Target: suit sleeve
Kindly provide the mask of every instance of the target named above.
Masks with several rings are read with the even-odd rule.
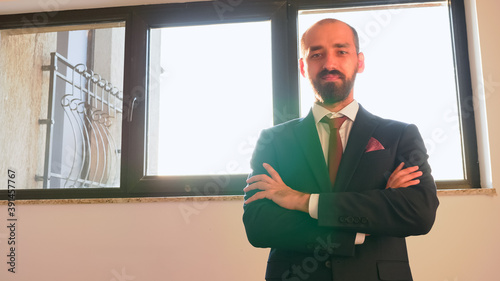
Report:
[[[319,225],[347,231],[352,231],[377,235],[401,237],[425,234],[429,232],[434,222],[437,208],[439,204],[436,193],[436,188],[434,180],[431,174],[431,169],[427,161],[428,157],[423,141],[415,125],[407,125],[402,132],[397,147],[394,167],[403,161],[409,166],[418,165],[423,174],[418,185],[405,188],[384,189],[384,187],[373,188],[368,186],[361,192],[345,192],[320,194],[319,203]],[[370,173],[370,171],[359,171],[362,173]]]
[[[256,247],[266,247],[297,251],[307,253],[311,253],[315,251],[325,251],[332,255],[343,256],[350,256],[354,255],[354,245],[355,233],[348,231],[334,231],[333,228],[325,226],[319,226],[317,220],[312,218],[308,214],[298,211],[288,210],[279,206],[270,200],[266,199],[261,199],[244,206],[243,220],[249,242]],[[250,176],[267,173],[262,166],[263,163],[267,163],[276,168],[279,168],[279,161],[276,156],[275,144],[273,140],[274,135],[272,130],[266,130],[261,133],[251,161],[252,172]],[[245,194],[245,200],[250,197],[258,191],[253,191]]]

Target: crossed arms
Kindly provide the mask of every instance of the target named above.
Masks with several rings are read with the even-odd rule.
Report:
[[[245,224],[249,241],[255,246],[287,249],[304,252],[309,252],[329,240],[336,246],[328,251],[335,255],[352,255],[355,233],[401,237],[428,233],[433,223],[438,203],[434,183],[427,160],[405,169],[400,161],[383,187],[368,186],[364,189],[353,192],[321,193],[319,199],[319,215],[318,220],[311,218],[308,212],[309,193],[296,187],[290,188],[287,184],[287,180],[282,180],[282,175],[287,174],[285,170],[280,171],[275,167],[280,167],[275,146],[280,144],[258,143],[252,162],[253,173],[247,182],[243,220]],[[415,145],[415,139],[422,140],[415,126],[409,126],[403,132],[397,149],[398,159],[411,159],[410,154],[418,151],[426,155],[425,148]],[[365,223],[353,224],[346,224],[339,218],[342,216],[363,217]],[[263,132],[264,137],[267,132]]]
[[[248,192],[254,190],[259,191],[246,200],[244,204],[250,204],[250,203],[260,199],[269,199],[281,207],[290,210],[295,210],[307,213],[309,212],[309,204],[310,194],[301,192],[288,187],[283,181],[278,173],[272,166],[266,163],[262,164],[270,176],[263,174],[253,176],[247,179],[247,187],[244,188],[244,192]],[[422,172],[418,170],[418,166],[403,168],[405,163],[403,161],[394,171],[389,178],[387,183],[386,188],[403,188],[414,185],[419,183],[418,177],[422,176]]]

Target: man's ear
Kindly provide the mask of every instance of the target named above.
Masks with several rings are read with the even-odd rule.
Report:
[[[361,51],[358,55],[358,69],[357,73],[362,73],[364,71],[365,67],[364,59],[364,55]]]
[[[304,60],[305,59],[301,58],[299,60],[299,66],[301,74],[304,78],[307,78],[306,75]]]

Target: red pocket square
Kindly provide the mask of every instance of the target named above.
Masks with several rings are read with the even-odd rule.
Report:
[[[371,137],[366,147],[365,152],[365,153],[379,150],[383,150],[385,149],[383,145],[376,139],[372,137]]]

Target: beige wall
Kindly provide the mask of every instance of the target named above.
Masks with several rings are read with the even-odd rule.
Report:
[[[5,264],[0,267],[0,280],[106,280],[263,280],[267,250],[255,249],[247,244],[241,220],[242,210],[242,201],[221,202],[147,203],[80,205],[19,205],[18,210],[19,221],[18,236],[18,274],[7,274]],[[497,281],[500,277],[500,198],[481,195],[469,196],[440,196],[441,203],[435,227],[428,236],[408,238],[410,256],[416,281]],[[476,65],[483,74],[479,79],[489,91],[485,101],[488,135],[490,146],[493,187],[499,189],[500,173],[500,147],[495,145],[500,135],[500,113],[497,107],[500,103],[500,85],[493,81],[500,81],[500,41],[497,30],[500,25],[500,2],[493,0],[477,0],[479,51],[482,58],[482,65]],[[5,227],[0,227],[0,255],[4,256],[7,234]],[[6,223],[6,213],[0,205],[0,222]],[[194,213],[186,220],[181,210],[190,210]],[[468,12],[469,28],[474,17]],[[467,0],[467,5],[474,4],[474,0]],[[109,0],[112,6],[119,0]]]
[[[39,125],[38,120],[42,118],[46,118],[50,75],[50,71],[42,71],[42,65],[50,65],[51,61],[50,53],[56,50],[56,33],[29,34],[1,31],[0,48],[0,69],[9,69],[9,71],[0,71],[0,118],[2,126],[0,137],[0,153],[1,157],[0,166],[1,172],[16,168],[16,173],[30,176],[20,178],[18,184],[25,187],[34,188],[43,186],[40,181],[35,182],[35,175],[43,175],[43,168],[46,125]],[[6,189],[7,185],[3,185],[0,189]]]

